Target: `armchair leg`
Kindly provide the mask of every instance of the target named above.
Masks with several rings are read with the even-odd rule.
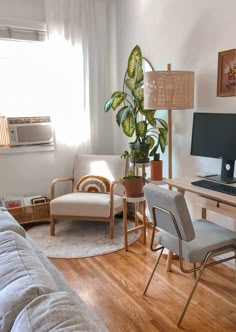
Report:
[[[53,236],[55,235],[55,219],[53,215],[51,215],[50,218],[50,235]]]
[[[114,237],[114,219],[115,219],[114,215],[113,215],[110,221],[110,239],[113,239]]]

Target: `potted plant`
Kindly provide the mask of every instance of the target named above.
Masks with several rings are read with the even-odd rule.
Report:
[[[143,192],[143,187],[145,183],[145,177],[137,175],[136,174],[136,162],[142,158],[143,158],[143,152],[139,150],[131,150],[130,152],[126,151],[123,152],[121,156],[122,158],[130,160],[129,168],[128,173],[122,180],[124,187],[126,196],[129,197],[140,197],[144,195]]]
[[[116,117],[116,121],[119,127],[122,127],[124,134],[129,137],[134,137],[134,141],[130,143],[131,150],[140,150],[144,152],[144,156],[138,162],[148,162],[149,160],[148,156],[153,156],[159,147],[163,153],[167,144],[167,134],[168,126],[166,122],[162,119],[155,117],[156,110],[148,110],[144,109],[144,93],[143,84],[144,82],[142,62],[142,53],[140,48],[137,44],[133,49],[128,59],[127,69],[123,81],[123,90],[114,92],[104,106],[104,111],[107,112],[110,110],[117,111]]]

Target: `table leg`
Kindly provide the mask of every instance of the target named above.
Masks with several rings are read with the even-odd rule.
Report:
[[[143,201],[142,204],[142,208],[143,224],[143,243],[146,244],[146,201]]]
[[[202,208],[201,214],[201,218],[204,219],[206,219],[207,213],[207,209],[206,208]]]
[[[167,259],[166,270],[168,272],[172,271],[171,270],[171,265],[173,257],[173,252],[171,251],[169,251]]]
[[[127,224],[127,202],[125,198],[123,198],[123,219],[124,233],[124,237],[125,251],[128,251],[128,241]]]

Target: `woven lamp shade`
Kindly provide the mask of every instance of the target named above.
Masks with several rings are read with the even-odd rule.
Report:
[[[194,107],[194,72],[188,71],[173,71],[169,70],[167,71],[153,71],[144,73],[144,108],[149,109],[173,109],[190,109]]]

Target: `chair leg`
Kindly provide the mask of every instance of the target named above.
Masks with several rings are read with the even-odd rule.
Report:
[[[196,270],[194,272],[194,279],[196,279],[197,275]],[[196,263],[193,263],[193,267],[195,270],[197,266]]]
[[[50,218],[50,235],[53,236],[55,235],[55,219],[53,215],[51,215]]]
[[[168,254],[166,267],[166,271],[169,272],[171,271],[171,266],[173,258],[173,252],[169,251]]]
[[[152,272],[150,276],[147,284],[145,289],[143,293],[143,295],[145,295],[149,287],[151,281],[155,272],[161,257],[164,249],[164,247],[161,247],[160,251],[161,250],[159,255],[157,259]]]
[[[110,239],[113,239],[114,237],[114,222],[115,216],[113,215],[110,221]]]
[[[190,294],[184,308],[180,318],[178,322],[177,326],[178,328],[181,324],[187,310],[193,296],[196,289],[201,276],[204,270],[207,260],[205,260],[204,263],[201,268],[198,275],[194,285]]]
[[[236,280],[236,257],[234,261],[235,261],[235,268],[234,270],[235,274],[234,272],[235,276],[235,282]],[[236,255],[236,250],[235,253]]]

